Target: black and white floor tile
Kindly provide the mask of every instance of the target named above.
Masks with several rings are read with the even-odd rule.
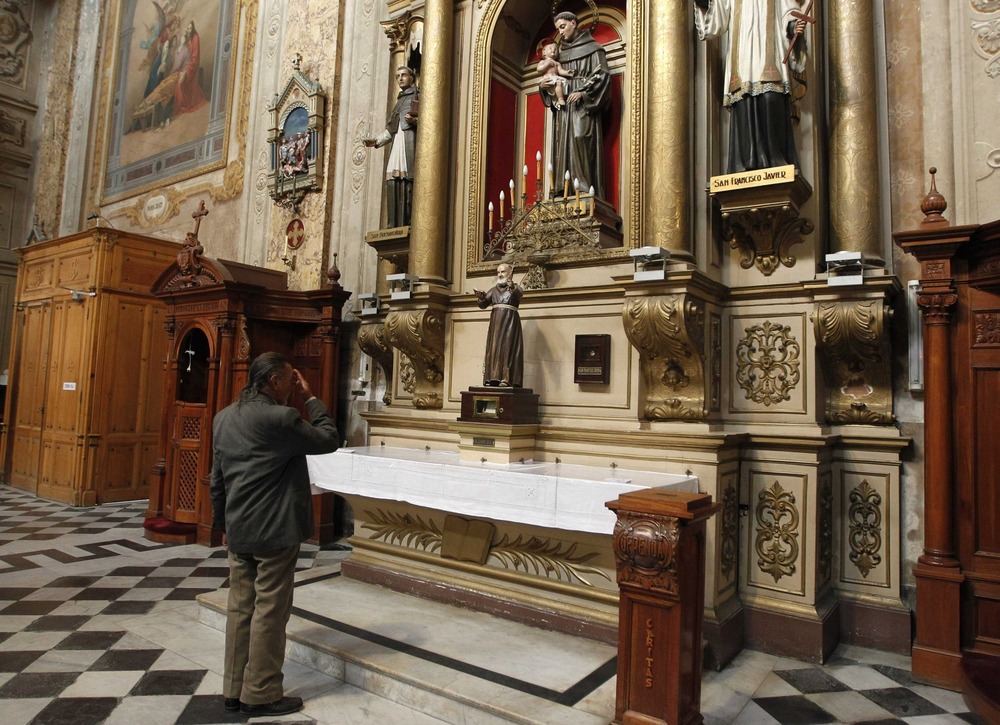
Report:
[[[136,725],[248,722],[245,716],[224,711],[221,702],[222,633],[199,622],[196,595],[228,586],[228,566],[222,549],[152,543],[141,536],[145,501],[81,509],[41,500],[0,484],[0,721],[3,725],[116,723]],[[747,650],[722,672],[706,672],[703,683],[703,713],[706,723],[909,723],[925,725],[977,723],[958,694],[916,684],[910,679],[909,658],[843,645],[823,668]],[[304,697],[307,707],[300,713],[279,719],[284,722],[431,725],[439,720],[375,696],[315,670],[288,661],[286,665],[286,692]],[[339,562],[348,552],[344,545],[325,549],[304,545],[298,567],[302,569]]]

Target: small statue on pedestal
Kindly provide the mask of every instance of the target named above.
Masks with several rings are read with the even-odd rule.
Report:
[[[473,290],[477,296],[479,308],[484,309],[492,305],[484,363],[484,385],[520,388],[523,384],[523,338],[518,308],[523,292],[513,280],[513,271],[510,265],[502,262],[497,268],[497,282],[489,291]]]

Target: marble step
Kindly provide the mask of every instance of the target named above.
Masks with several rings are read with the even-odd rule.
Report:
[[[337,565],[298,573],[293,614],[288,629],[287,658],[399,704],[455,725],[515,723],[526,725],[605,725],[613,719],[615,699],[615,648],[571,635],[541,630],[489,615],[419,598],[343,577]],[[198,596],[200,622],[224,630],[227,589]]]

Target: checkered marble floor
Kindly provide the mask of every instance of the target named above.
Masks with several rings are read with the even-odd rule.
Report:
[[[0,721],[5,725],[36,723],[83,725],[102,722],[127,724],[247,722],[246,716],[225,712],[221,704],[223,634],[199,621],[196,595],[227,586],[228,567],[222,549],[152,543],[142,538],[143,501],[81,509],[37,499],[0,484]],[[722,672],[705,672],[702,703],[705,723],[818,723],[859,722],[940,724],[977,722],[957,694],[912,683],[908,658],[844,645],[826,666],[819,667],[746,649]],[[285,661],[286,694],[301,696],[307,702],[303,711],[279,720],[303,723],[431,725],[442,721],[381,698],[293,661]],[[325,550],[305,545],[297,568],[334,567],[350,552],[344,545]]]

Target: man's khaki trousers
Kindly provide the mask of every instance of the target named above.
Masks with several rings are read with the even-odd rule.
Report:
[[[291,547],[265,553],[243,554],[229,552],[230,584],[227,612],[226,641],[224,672],[224,698],[237,698],[244,704],[259,705],[277,701],[284,696],[282,668],[285,654],[286,628],[292,608],[295,567],[300,547],[297,543]]]

